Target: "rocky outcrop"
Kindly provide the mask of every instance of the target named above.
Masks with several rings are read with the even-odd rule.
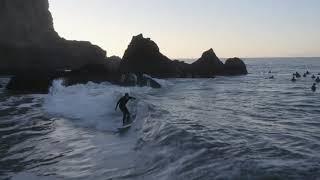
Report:
[[[48,93],[54,79],[63,75],[63,71],[61,75],[57,72],[39,71],[35,70],[27,73],[22,73],[18,75],[13,76],[10,80],[8,84],[6,85],[6,89],[10,92],[17,93],[22,94],[20,93],[33,94],[46,94]]]
[[[228,75],[244,75],[248,74],[248,73],[245,63],[239,58],[238,58],[234,57],[236,58],[231,58],[226,60],[225,65],[225,74]]]
[[[145,86],[155,88],[161,88],[161,85],[151,77],[145,74],[136,74],[131,73],[127,74],[122,74],[121,77],[120,81],[118,82],[117,83],[122,86],[138,86],[143,87]]]
[[[75,70],[71,71],[67,73],[63,76],[65,86],[70,86],[78,84],[85,84],[89,82],[100,83],[113,80],[113,78],[109,72],[105,65],[101,65],[91,64],[89,65],[87,65]],[[118,75],[113,74],[114,77],[115,75],[114,79],[117,79]]]
[[[222,74],[224,69],[224,65],[216,55],[213,50],[214,49],[209,49],[209,50],[204,52],[201,57],[201,58],[191,64],[192,68],[192,74],[197,76],[204,77],[210,77],[216,75]]]
[[[138,78],[137,85],[141,87],[147,86],[148,87],[157,88],[161,88],[162,86],[155,80],[151,77],[145,74],[141,75],[138,75]]]
[[[190,64],[183,62],[185,61],[174,60],[173,62],[173,66],[174,66],[176,70],[176,75],[177,73],[176,77],[179,78],[190,78],[194,77],[192,75],[192,66]]]
[[[0,70],[2,74],[15,74],[23,72],[27,72],[31,69],[48,69],[53,70],[71,68],[78,68],[87,64],[101,64],[105,60],[106,52],[97,46],[95,46],[88,42],[68,41],[60,37],[54,30],[52,16],[48,9],[49,5],[48,0],[34,0],[30,1],[14,0],[1,0],[0,5],[0,57],[1,61],[0,66]]]
[[[115,73],[119,73],[120,66],[121,62],[122,59],[120,57],[116,56],[110,56],[112,57],[108,57],[106,61],[106,64],[108,71]]]
[[[79,84],[85,84],[89,82],[100,83],[105,82],[109,82],[117,85],[124,86],[139,86],[141,87],[146,86],[154,88],[159,88],[162,86],[149,76],[144,74],[136,74],[132,73],[122,74],[118,72],[110,71],[110,66],[109,68],[107,63],[103,65],[87,65],[81,68],[64,74],[62,78],[64,79],[64,84],[65,86],[69,86]]]
[[[176,68],[172,65],[172,61],[161,53],[157,44],[148,38],[144,38],[142,34],[134,36],[126,51],[125,52],[121,62],[120,69],[121,73],[131,73],[144,74],[148,74],[154,77],[172,77],[176,75]]]
[[[216,55],[212,48],[204,52],[200,58],[192,64],[188,64],[182,61],[175,60],[173,61],[168,58],[159,52],[159,48],[156,43],[148,38],[144,38],[142,34],[139,35],[134,36],[125,53],[122,59],[120,66],[120,72],[123,73],[148,74],[153,77],[168,78],[211,78],[217,75],[238,75],[247,74],[247,71],[245,65],[242,60],[238,59],[227,60],[225,65]]]

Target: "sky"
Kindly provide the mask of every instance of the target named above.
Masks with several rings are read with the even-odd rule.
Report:
[[[213,48],[217,55],[224,58],[235,57],[320,57],[320,0],[314,0],[49,0],[51,12],[53,16],[55,28],[59,35],[70,40],[86,40],[98,45],[107,51],[108,56],[116,55],[122,57],[133,36],[142,33],[145,37],[149,37],[158,44],[161,52],[170,58],[199,58],[204,51]]]

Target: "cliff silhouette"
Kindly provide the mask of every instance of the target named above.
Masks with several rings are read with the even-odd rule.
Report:
[[[133,37],[129,45],[122,58],[114,56],[107,58],[105,50],[87,41],[71,41],[60,37],[54,28],[53,19],[49,9],[49,4],[48,0],[34,0],[30,1],[14,0],[0,0],[0,74],[14,75],[6,89],[36,92],[47,92],[53,80],[57,78],[64,78],[66,81],[66,85],[70,85],[92,81],[97,83],[107,81],[121,85],[139,85],[143,86],[152,82],[153,87],[159,87],[160,85],[155,83],[150,76],[160,78],[211,78],[217,75],[244,75],[248,73],[245,64],[241,59],[237,58],[228,59],[225,64],[218,58],[212,49],[205,51],[197,61],[191,64],[176,60],[172,60],[162,54],[157,44],[149,38],[144,38],[142,34]]]

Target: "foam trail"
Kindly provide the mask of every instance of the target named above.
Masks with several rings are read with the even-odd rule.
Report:
[[[133,96],[141,96],[152,89],[148,87],[144,88],[132,87],[129,88],[116,86],[109,83],[97,84],[89,82],[88,84],[82,85],[77,85],[66,87],[62,85],[63,81],[61,80],[55,80],[49,94],[45,99],[44,106],[46,112],[55,116],[59,116],[75,120],[76,123],[82,125],[82,126],[93,127],[100,130],[114,130],[121,125],[122,121],[121,122],[122,115],[120,111],[114,111],[117,100],[126,92]],[[134,101],[129,101],[128,106],[131,112],[136,111],[135,105],[138,103]]]

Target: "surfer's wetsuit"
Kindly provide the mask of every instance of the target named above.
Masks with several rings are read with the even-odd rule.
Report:
[[[137,99],[133,97],[131,97],[127,94],[121,98],[120,99],[117,103],[116,108],[117,110],[118,105],[123,114],[123,125],[124,125],[129,121],[130,117],[130,113],[127,108],[126,105],[130,99]]]

